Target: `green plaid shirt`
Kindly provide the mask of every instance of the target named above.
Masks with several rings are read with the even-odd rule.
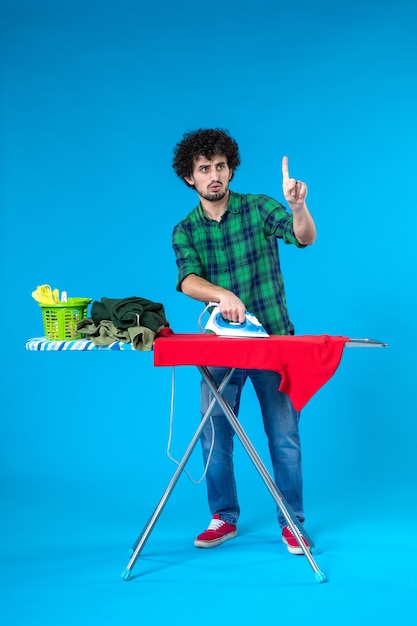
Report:
[[[285,243],[303,247],[295,237],[293,229],[293,218],[280,203],[265,195],[243,195],[231,192],[228,206],[219,223],[207,218],[200,204],[173,229],[173,247],[178,268],[177,289],[181,291],[181,283],[188,274],[195,274],[236,294],[244,303],[248,311],[254,314],[270,334],[293,334],[294,329],[288,315],[283,278],[280,268],[277,238],[282,239]]]

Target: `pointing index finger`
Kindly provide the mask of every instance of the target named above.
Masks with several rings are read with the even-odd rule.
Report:
[[[288,156],[284,156],[282,159],[282,174],[284,179],[289,179]]]

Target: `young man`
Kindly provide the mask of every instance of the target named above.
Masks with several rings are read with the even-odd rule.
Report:
[[[199,195],[199,205],[173,229],[173,247],[178,268],[177,289],[200,302],[217,302],[224,318],[243,323],[247,310],[255,314],[269,334],[295,334],[288,314],[283,279],[280,269],[277,238],[301,248],[314,242],[316,235],[315,224],[306,204],[307,189],[306,184],[289,176],[287,156],[282,158],[283,195],[291,210],[287,212],[280,203],[265,195],[241,195],[230,190],[229,184],[240,161],[237,142],[226,132],[218,129],[202,129],[185,134],[174,150],[173,167],[179,177]],[[301,523],[304,521],[300,440],[298,427],[299,415],[294,409],[287,395],[278,391],[280,375],[270,371],[236,369],[225,391],[225,395],[237,416],[243,386],[247,378],[251,379],[259,401],[270,451],[275,482]],[[212,424],[214,428],[214,441],[206,476],[208,501],[212,519],[208,527],[194,542],[197,547],[210,548],[236,536],[236,526],[240,512],[233,467],[233,429],[217,404],[201,438],[204,460],[206,464],[213,443]],[[278,520],[282,530],[282,539],[292,554],[303,553],[278,507]],[[211,392],[203,380],[201,395],[201,411],[203,416],[211,399]],[[218,385],[225,374],[225,368],[209,368]]]

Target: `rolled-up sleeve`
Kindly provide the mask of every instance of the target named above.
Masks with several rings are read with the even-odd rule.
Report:
[[[283,205],[275,200],[267,196],[260,196],[262,203],[260,203],[260,210],[263,215],[263,220],[265,224],[265,228],[267,233],[277,238],[282,239],[284,243],[294,245],[300,248],[306,247],[298,241],[295,235],[293,227],[293,218],[292,213],[288,213]]]
[[[185,229],[180,224],[174,228],[172,240],[172,245],[175,255],[178,272],[177,270],[176,290],[181,291],[181,283],[188,275],[193,274],[200,276],[202,276],[202,268],[201,261],[198,254],[190,242]]]

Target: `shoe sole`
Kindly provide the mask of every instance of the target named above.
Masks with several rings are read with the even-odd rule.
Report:
[[[233,531],[228,533],[217,539],[209,541],[200,540],[196,539],[194,542],[194,547],[205,548],[210,548],[215,547],[223,543],[228,540],[232,539],[237,536],[237,531]]]

